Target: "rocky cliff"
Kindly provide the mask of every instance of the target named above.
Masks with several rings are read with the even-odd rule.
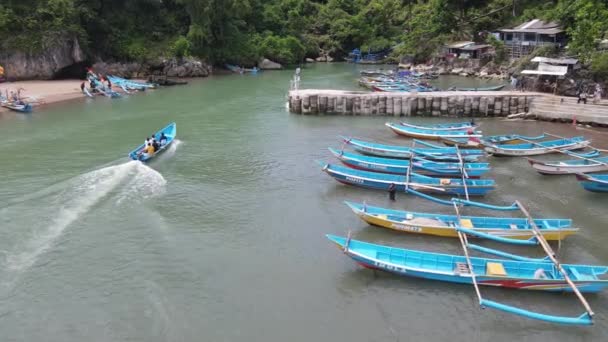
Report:
[[[0,65],[4,66],[6,77],[10,80],[49,79],[53,78],[65,68],[84,61],[85,57],[77,38],[64,38],[44,49],[39,53],[31,53],[16,51],[0,50]]]

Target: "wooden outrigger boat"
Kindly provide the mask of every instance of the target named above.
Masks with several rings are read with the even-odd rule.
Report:
[[[546,135],[532,136],[523,136],[516,134],[512,134],[508,135],[503,135],[485,136],[481,139],[459,138],[442,138],[440,139],[443,144],[447,146],[457,146],[462,149],[477,148],[482,148],[486,145],[497,144],[519,144],[524,143],[530,141],[536,141],[544,139]]]
[[[608,171],[608,157],[591,158],[577,154],[570,153],[568,154],[580,159],[560,161],[549,161],[547,162],[529,158],[528,161],[533,168],[538,172],[547,175],[558,175],[571,174],[586,173]]]
[[[167,139],[166,143],[160,146],[159,150],[150,156],[146,156],[145,154],[141,153],[145,146],[143,144],[139,146],[135,149],[129,153],[129,158],[133,160],[139,160],[143,162],[146,162],[157,156],[168,148],[175,139],[176,135],[176,123],[171,123],[165,127],[154,134],[156,141],[160,142],[160,138],[162,133],[164,133]]]
[[[464,137],[469,138],[473,137],[477,138],[481,138],[483,136],[478,132],[474,132],[466,130],[431,130],[416,128],[397,124],[389,123],[384,124],[398,135],[414,138],[418,138],[434,140],[438,140],[442,138],[462,138]]]
[[[345,202],[356,215],[369,224],[398,231],[411,233],[431,235],[445,237],[458,237],[457,225],[482,234],[469,236],[481,237],[488,235],[512,239],[529,240],[535,236],[526,218],[501,217],[484,217],[468,216],[446,215],[431,213],[421,213],[388,209],[351,202]],[[577,232],[579,228],[572,228],[572,219],[534,219],[535,223],[539,228],[545,240],[561,240]]]
[[[530,142],[522,144],[494,144],[485,146],[485,151],[495,156],[528,156],[539,155],[564,151],[583,149],[587,147],[590,143],[590,141],[581,136],[580,137],[566,138],[556,140],[537,142]]]
[[[369,142],[357,139],[345,137],[341,137],[345,145],[349,145],[358,152],[367,155],[391,158],[407,159],[413,156],[422,157],[429,160],[440,161],[459,161],[457,154],[457,149],[453,147],[445,147],[439,148],[434,145],[426,143],[430,148],[419,148],[403,146],[387,145]],[[461,155],[465,162],[474,162],[483,156],[484,152],[481,150],[461,150]],[[418,141],[417,140],[416,143],[426,144]]]
[[[594,293],[599,292],[608,287],[608,280],[601,279],[608,271],[608,266],[571,265],[558,263],[555,258],[551,256],[551,262],[536,259],[520,260],[510,260],[475,257],[469,257],[465,241],[460,234],[463,247],[465,252],[464,256],[435,253],[390,247],[333,235],[327,235],[328,239],[337,245],[345,254],[363,267],[384,271],[399,275],[447,282],[474,285],[480,306],[488,307],[529,318],[558,324],[577,325],[592,325],[594,313],[580,292]],[[557,292],[574,292],[585,308],[585,313],[577,317],[569,317],[544,314],[485,299],[481,295],[479,285],[525,290]]]
[[[416,190],[433,193],[457,195],[473,195],[480,196],[484,195],[495,188],[495,182],[492,180],[480,180],[462,179],[440,178],[429,177],[413,173],[409,169],[405,176],[397,175],[357,170],[343,166],[324,163],[320,163],[323,171],[339,182],[349,185],[353,185],[361,187],[388,191],[393,185],[397,191],[407,192],[410,188]]]
[[[457,131],[472,129],[476,128],[478,126],[474,122],[470,122],[448,123],[428,125],[416,125],[404,122],[401,122],[400,125],[418,129],[431,130],[440,131],[444,131],[459,130]]]
[[[413,172],[424,175],[439,177],[461,177],[462,171],[459,163],[454,162],[448,163],[431,161],[420,158],[413,158],[412,162],[409,160],[375,157],[371,157],[337,150],[329,148],[330,152],[343,163],[348,166],[357,169],[368,171],[403,175],[407,173],[408,168],[413,164]],[[470,178],[478,178],[490,170],[489,163],[465,163],[465,170]]]
[[[608,174],[595,174],[591,175],[587,174],[577,174],[576,176],[581,185],[585,190],[593,192],[608,192]]]

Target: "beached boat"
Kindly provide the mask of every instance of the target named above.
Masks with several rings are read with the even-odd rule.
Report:
[[[452,195],[482,196],[495,188],[495,184],[494,180],[478,179],[473,180],[469,179],[464,180],[451,178],[437,178],[429,177],[410,172],[405,175],[399,175],[357,170],[343,166],[324,163],[320,163],[323,171],[338,181],[345,184],[368,188],[388,191],[392,185],[396,191],[405,192],[410,188],[422,192]]]
[[[370,86],[374,91],[383,92],[429,92],[434,91],[434,89],[420,85],[411,84],[375,84]]]
[[[484,234],[512,239],[529,240],[535,236],[527,218],[497,217],[486,217],[446,215],[431,213],[422,213],[389,209],[350,202],[345,202],[357,216],[371,225],[404,232],[431,235],[445,237],[458,237],[458,232],[455,227],[460,226]],[[572,228],[572,219],[534,219],[535,223],[546,240],[561,240],[577,232],[579,228]]]
[[[466,130],[434,130],[415,128],[413,127],[390,123],[386,123],[385,125],[398,135],[414,138],[418,138],[434,140],[438,140],[442,138],[480,138],[483,136],[478,132],[472,132],[471,133],[472,129]]]
[[[329,151],[343,163],[348,166],[353,168],[362,170],[386,173],[404,175],[410,166],[410,160],[375,157],[366,156],[333,149],[329,147]],[[462,177],[462,164],[454,162],[450,163],[442,162],[436,162],[418,158],[415,158],[411,161],[413,166],[412,171],[419,174],[438,177]],[[467,178],[478,178],[482,175],[490,170],[489,163],[463,163]]]
[[[167,139],[167,142],[161,146],[159,150],[154,153],[154,155],[146,157],[140,152],[145,148],[144,143],[129,153],[129,157],[133,160],[138,160],[146,162],[153,158],[157,156],[168,148],[174,140],[176,136],[176,123],[171,123],[165,127],[154,134],[155,139],[160,142],[161,133],[164,133]]]
[[[516,134],[511,134],[507,135],[503,135],[485,136],[481,139],[457,138],[441,138],[440,140],[447,146],[456,146],[467,149],[470,148],[482,148],[486,145],[493,144],[519,144],[524,143],[528,141],[538,141],[543,139],[547,136],[543,135],[535,136],[524,136]]]
[[[341,137],[346,145],[350,146],[358,152],[368,155],[391,158],[407,159],[411,157],[412,153],[416,156],[435,161],[454,161],[459,162],[458,151],[461,155],[464,162],[474,162],[480,159],[485,153],[481,150],[470,149],[460,151],[453,147],[448,147],[438,148],[434,147],[428,148],[423,148],[389,145],[380,144],[347,137]]]
[[[526,156],[539,155],[551,153],[581,149],[587,147],[591,142],[582,136],[581,137],[577,137],[546,141],[535,143],[513,144],[494,144],[485,146],[485,151],[496,156]]]
[[[457,91],[498,91],[503,89],[506,85],[507,84],[504,84],[500,85],[493,86],[479,87],[454,87],[453,89]]]
[[[456,130],[460,131],[462,130],[466,131],[466,130],[474,128],[478,126],[473,122],[446,123],[441,124],[423,125],[418,125],[412,124],[405,122],[401,122],[400,125],[418,129],[428,130],[443,131],[447,131]]]
[[[608,171],[608,157],[593,158],[583,158],[571,160],[557,161],[547,161],[547,162],[529,158],[528,161],[533,168],[541,174],[552,175],[574,174],[581,173],[586,173]]]
[[[122,78],[115,76],[109,75],[108,78],[112,84],[117,86],[123,88],[123,87],[129,90],[140,90],[140,91],[148,89],[156,88],[157,86],[156,84],[144,82],[135,81]]]
[[[30,113],[32,110],[32,105],[28,103],[4,101],[0,103],[1,106],[17,112],[24,113]]]
[[[593,192],[608,192],[608,174],[577,174],[576,176],[581,185],[585,190]]]
[[[336,244],[348,256],[364,267],[390,272],[398,275],[422,278],[464,284],[473,284],[474,278],[478,285],[530,290],[556,292],[571,292],[571,288],[561,273],[556,270],[554,264],[547,262],[520,261],[477,257],[470,257],[470,262],[474,266],[472,270],[468,266],[468,262],[465,256],[444,254],[397,248],[369,243],[348,238],[331,235],[327,235],[328,239]],[[599,292],[608,287],[608,280],[598,278],[608,273],[608,266],[573,265],[561,264],[565,271],[569,273],[570,277],[580,292],[593,293]],[[547,278],[536,278],[540,268]],[[473,271],[475,277],[470,276]]]

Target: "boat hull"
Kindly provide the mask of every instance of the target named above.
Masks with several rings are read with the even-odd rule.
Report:
[[[608,175],[599,175],[597,176],[581,174],[576,175],[578,181],[585,190],[592,192],[604,193],[608,192]]]
[[[564,175],[569,174],[588,173],[608,171],[608,163],[604,164],[567,164],[567,162],[554,162],[550,163],[544,162],[529,158],[528,161],[531,166],[538,172],[542,174],[549,175]]]
[[[396,275],[472,285],[473,279],[471,272],[468,268],[459,269],[457,264],[466,265],[466,260],[464,256],[452,255],[394,248],[328,235],[328,239],[334,243],[348,256],[361,265],[367,268],[385,271]],[[547,279],[534,279],[533,272],[541,267],[547,273],[553,274],[553,264],[544,262],[527,262],[471,257],[471,261],[477,284],[481,285],[522,290],[529,290],[555,292],[572,292],[571,286],[561,277],[554,277]],[[608,286],[608,280],[598,279],[597,276],[607,273],[608,267],[604,266],[570,265],[561,264],[566,270],[580,275],[571,277],[572,281],[581,292],[590,293],[600,292]],[[488,263],[499,264],[506,270],[505,274],[495,275],[485,271]]]
[[[434,140],[439,140],[442,138],[450,138],[475,137],[479,138],[483,136],[480,134],[468,134],[466,130],[437,131],[433,130],[417,129],[411,127],[386,123],[386,126],[389,127],[392,131],[398,135],[413,138],[425,139]]]
[[[454,226],[447,223],[456,221],[426,219],[420,220],[420,218],[427,218],[431,216],[430,214],[409,213],[399,218],[404,220],[392,219],[390,214],[377,214],[360,205],[347,203],[353,212],[361,219],[368,224],[401,232],[438,236],[443,237],[458,238],[458,233]],[[497,227],[490,224],[482,228],[475,227],[467,228],[486,234],[512,239],[527,240],[535,236],[531,229],[526,229],[518,228],[514,229]],[[578,232],[579,228],[564,227],[560,228],[543,228],[539,230],[546,240],[553,241],[558,241],[563,239]],[[543,220],[539,219],[534,221],[539,227],[543,227]],[[475,218],[464,216],[460,218],[470,221],[475,222]],[[517,222],[517,225],[521,225],[521,219],[513,219],[513,222]],[[408,214],[417,219],[406,220]]]
[[[485,147],[486,152],[495,156],[508,156],[512,157],[521,156],[530,156],[554,153],[558,153],[558,151],[567,151],[583,149],[587,147],[591,142],[587,140],[581,140],[579,141],[574,141],[558,145],[542,147],[540,146],[523,149],[525,148],[514,148],[520,145],[511,145],[515,147],[510,147],[502,145],[490,145]]]
[[[467,184],[467,190],[466,192],[461,180],[446,178],[440,179],[421,176],[413,174],[408,185],[405,176],[390,175],[371,172],[360,171],[334,165],[327,164],[323,167],[323,171],[336,180],[341,183],[371,189],[389,191],[391,185],[395,186],[395,190],[399,192],[405,192],[409,189],[430,193],[449,195],[466,195],[467,191],[469,196],[483,196],[495,188],[494,182],[490,180],[466,180]]]
[[[166,144],[160,147],[161,148],[151,156],[145,156],[139,152],[141,152],[145,146],[143,144],[138,147],[129,153],[129,158],[133,160],[138,160],[143,162],[147,162],[155,158],[168,149],[175,139],[176,135],[176,123],[171,123],[164,128],[155,133],[154,136],[158,142],[160,139],[161,133],[165,133],[167,140]]]

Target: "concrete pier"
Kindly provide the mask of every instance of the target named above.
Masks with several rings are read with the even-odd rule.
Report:
[[[352,91],[322,90],[308,89],[304,90],[294,90],[289,92],[289,109],[292,113],[303,114],[319,114],[395,116],[505,116],[528,111],[534,98],[543,95],[536,93],[524,93],[512,91],[456,91],[413,93],[364,92]]]

